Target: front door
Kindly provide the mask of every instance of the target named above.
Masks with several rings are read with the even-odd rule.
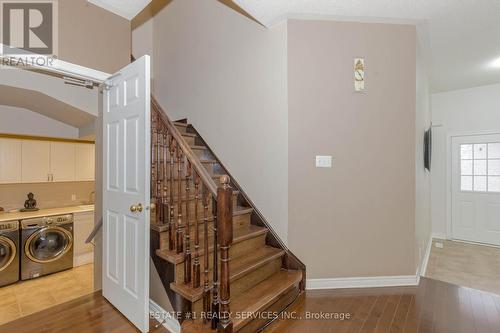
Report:
[[[150,56],[144,56],[121,70],[110,78],[103,88],[103,246],[103,259],[102,290],[104,296],[138,328],[143,332],[149,332],[149,248],[150,162]]]
[[[488,135],[462,136],[452,137],[452,238],[462,240],[496,245],[500,245],[500,134],[492,134]]]

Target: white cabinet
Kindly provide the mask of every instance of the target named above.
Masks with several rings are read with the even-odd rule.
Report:
[[[76,181],[93,181],[95,178],[95,144],[76,144]]]
[[[74,213],[74,265],[75,267],[93,262],[93,245],[85,243],[86,239],[92,231],[94,226],[94,212]]]
[[[61,142],[50,142],[50,180],[56,182],[75,181],[75,173],[76,145],[75,143]]]
[[[22,174],[21,170],[22,164],[22,141],[14,139],[8,139],[0,138],[0,183],[20,183],[22,178]]]
[[[45,182],[50,181],[50,142],[46,141],[26,140],[22,140],[22,183]]]
[[[90,143],[67,142],[24,139],[0,138],[0,184],[17,183],[33,183],[56,182],[83,181],[93,181],[95,178],[95,145]]]

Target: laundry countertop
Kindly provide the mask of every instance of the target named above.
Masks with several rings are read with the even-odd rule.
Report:
[[[49,216],[69,214],[78,213],[89,212],[94,210],[94,205],[79,205],[77,206],[73,206],[57,208],[41,209],[37,211],[31,212],[22,212],[18,211],[14,212],[0,212],[0,222],[14,221],[19,220]]]

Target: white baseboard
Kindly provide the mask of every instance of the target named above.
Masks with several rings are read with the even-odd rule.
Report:
[[[391,276],[369,277],[334,278],[326,279],[307,279],[306,284],[306,290],[331,289],[367,288],[387,287],[410,286],[418,285],[419,280],[419,276],[415,275],[407,275],[405,276]]]
[[[172,314],[165,310],[154,301],[150,299],[149,305],[150,313],[154,314],[154,318],[156,318],[166,329],[172,333],[181,333],[181,328],[180,324],[177,319],[173,318]]]
[[[431,235],[430,239],[429,239],[424,257],[423,256],[422,261],[420,264],[419,269],[416,273],[420,276],[425,276],[425,275],[427,268],[428,262],[429,260],[433,242],[434,235]]]
[[[94,262],[94,254],[93,252],[89,252],[81,255],[75,256],[73,260],[73,266],[76,267],[88,264]]]
[[[448,239],[447,235],[444,233],[432,233],[432,238],[438,239],[442,239],[444,240]]]

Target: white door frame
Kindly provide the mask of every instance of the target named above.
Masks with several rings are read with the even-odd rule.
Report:
[[[482,131],[447,131],[446,136],[446,239],[450,240],[454,238],[452,238],[452,175],[452,141],[454,137],[474,136],[483,135],[491,135],[500,134],[500,131],[490,130],[484,130]]]

